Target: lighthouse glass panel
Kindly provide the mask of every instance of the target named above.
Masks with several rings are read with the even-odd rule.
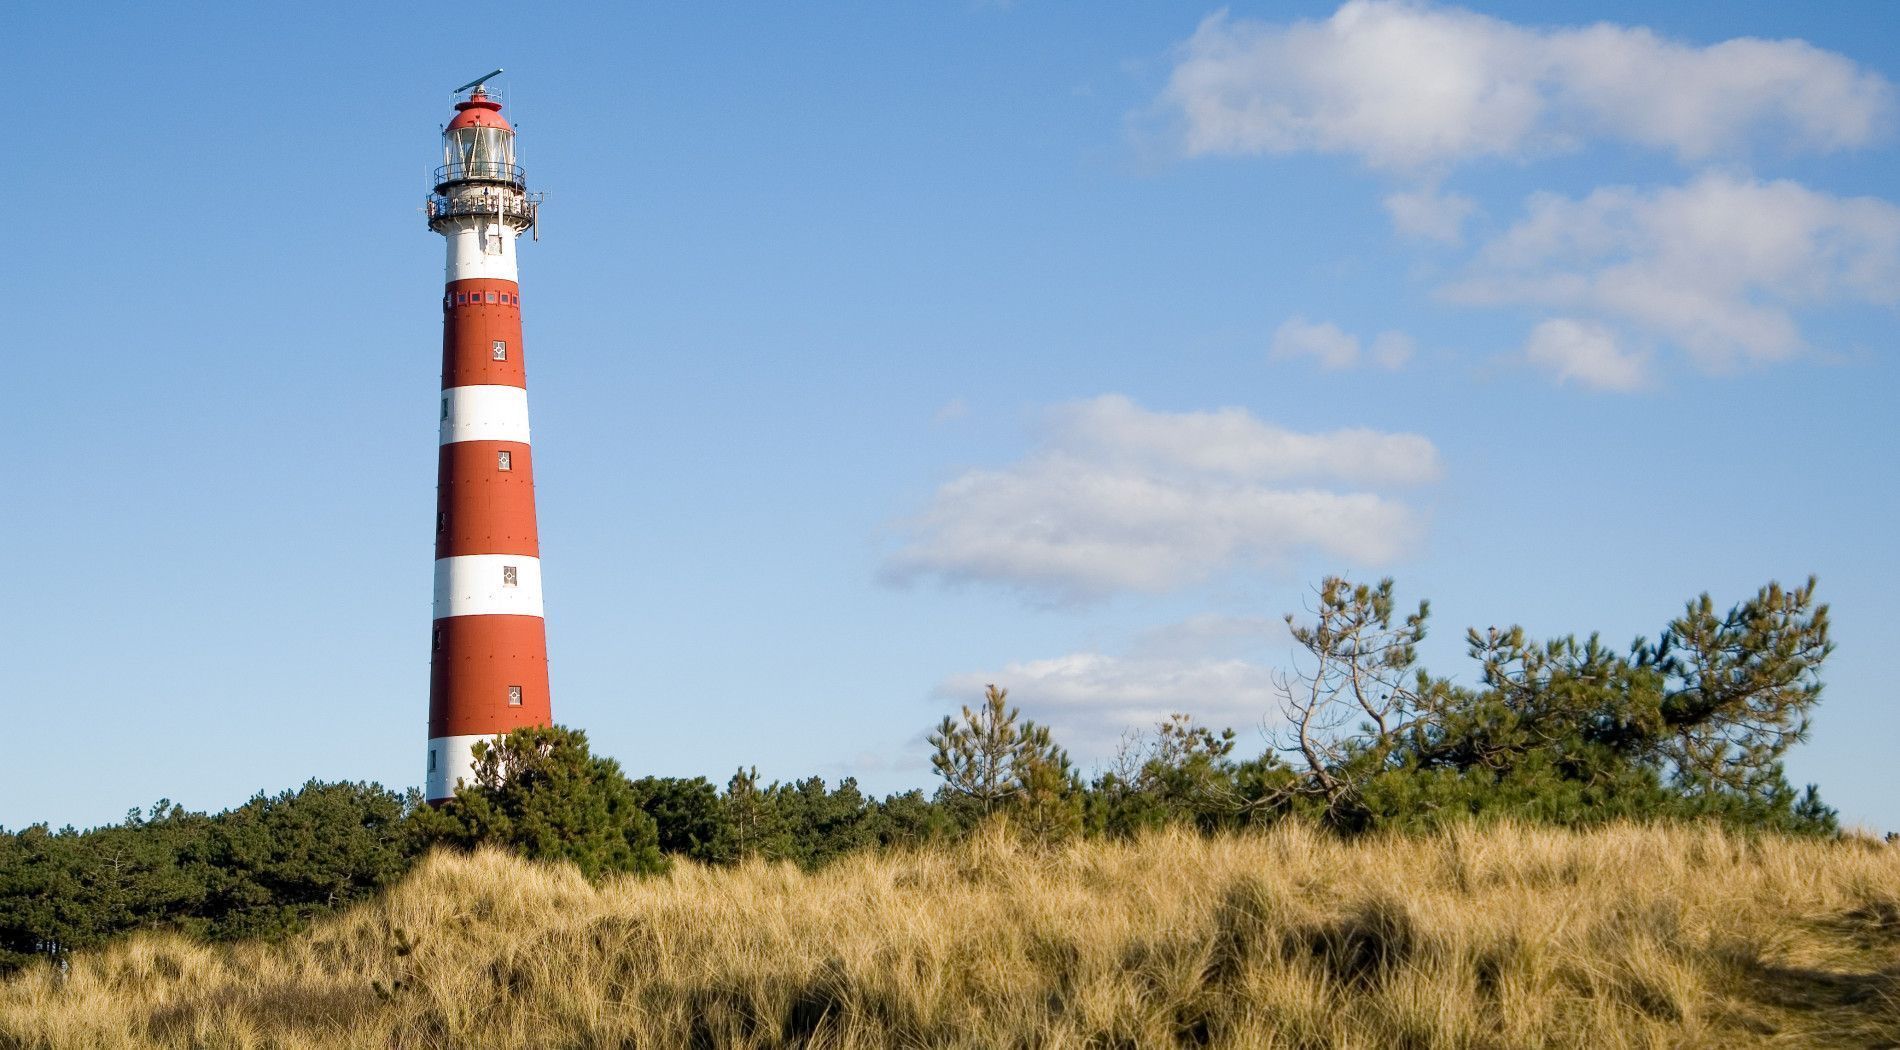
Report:
[[[445,161],[449,168],[449,178],[504,178],[510,175],[513,162],[512,134],[499,128],[471,126],[449,131],[445,141]]]

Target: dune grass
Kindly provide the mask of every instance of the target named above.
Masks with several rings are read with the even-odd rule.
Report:
[[[1900,848],[1857,839],[1837,842],[1743,837],[1704,827],[1617,827],[1584,832],[1504,827],[1349,842],[1288,825],[1259,835],[1210,838],[1178,833],[1037,852],[991,834],[944,851],[853,857],[815,874],[759,863],[724,870],[682,865],[669,877],[588,883],[569,868],[531,864],[494,852],[434,855],[393,891],[283,942],[211,946],[174,935],[143,935],[73,958],[64,972],[42,965],[0,985],[0,1046],[509,1047],[1475,1047],[1875,1046],[1900,1044]]]

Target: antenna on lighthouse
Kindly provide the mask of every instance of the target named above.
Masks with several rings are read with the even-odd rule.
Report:
[[[486,81],[502,74],[505,70],[498,68],[453,90],[453,94],[458,94],[480,88]]]

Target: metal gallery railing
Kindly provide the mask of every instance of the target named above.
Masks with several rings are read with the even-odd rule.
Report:
[[[485,193],[460,193],[454,196],[432,193],[426,198],[425,207],[428,224],[432,227],[441,222],[467,217],[482,218],[499,218],[511,225],[524,229],[536,224],[539,201],[539,195],[504,191]]]
[[[455,182],[473,181],[506,183],[519,188],[525,187],[525,171],[520,165],[486,162],[471,162],[442,165],[435,169],[435,182],[438,187]]]

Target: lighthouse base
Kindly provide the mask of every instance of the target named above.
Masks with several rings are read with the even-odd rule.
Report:
[[[428,756],[425,798],[429,803],[440,803],[452,797],[457,787],[465,783],[471,785],[475,783],[473,748],[478,741],[498,741],[499,735],[479,735],[435,737],[428,740]]]

